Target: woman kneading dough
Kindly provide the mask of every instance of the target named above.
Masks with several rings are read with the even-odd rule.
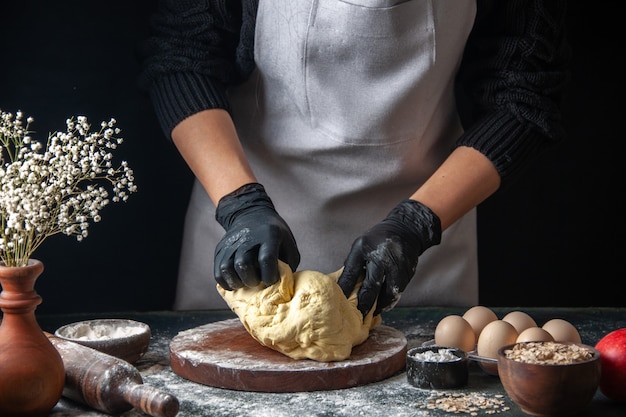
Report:
[[[356,342],[364,338],[371,323],[353,323],[400,306],[470,306],[478,304],[477,206],[503,186],[511,184],[538,155],[563,139],[560,102],[569,63],[569,49],[564,37],[566,2],[535,0],[349,0],[160,0],[149,39],[141,47],[143,65],[140,83],[149,94],[166,137],[174,144],[196,177],[187,211],[174,310],[223,309],[226,297],[262,341],[279,346],[295,355],[336,341],[337,327],[349,332]],[[332,285],[306,277],[309,273],[286,274],[280,260],[292,270],[343,271]],[[356,307],[361,313],[330,314],[344,302],[336,293],[338,285],[348,299],[360,282]],[[244,309],[238,303],[238,294],[252,291],[263,300]],[[285,329],[268,336],[265,329]],[[217,293],[214,282],[227,292]],[[317,302],[323,292],[328,299]]]

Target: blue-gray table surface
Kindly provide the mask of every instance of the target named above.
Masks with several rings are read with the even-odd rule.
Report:
[[[213,322],[237,317],[230,311],[164,311],[160,312],[123,312],[84,314],[38,315],[37,319],[43,330],[53,333],[61,325],[94,318],[126,318],[145,322],[151,327],[152,337],[148,351],[135,365],[140,372],[144,382],[169,392],[180,400],[180,410],[177,417],[260,417],[264,416],[279,417],[348,417],[363,416],[370,417],[385,416],[403,417],[426,416],[430,417],[471,415],[466,413],[456,414],[438,409],[426,409],[426,405],[434,395],[470,394],[475,393],[502,403],[498,409],[478,410],[475,415],[526,416],[507,396],[498,378],[484,373],[475,363],[471,364],[468,385],[461,389],[440,391],[415,388],[408,383],[404,371],[385,380],[357,387],[337,390],[293,393],[265,393],[228,390],[207,386],[190,381],[175,374],[169,366],[169,342],[179,332]],[[501,318],[508,312],[516,310],[527,312],[540,325],[552,318],[562,318],[577,326],[584,344],[593,345],[604,335],[614,329],[626,327],[626,308],[537,308],[510,307],[493,309]],[[444,317],[451,314],[462,314],[466,309],[457,308],[420,307],[416,308],[397,308],[383,315],[383,323],[400,330],[406,335],[409,349],[433,338],[437,323]],[[626,417],[626,405],[610,401],[598,391],[590,404],[578,417]],[[49,417],[81,416],[92,417],[108,415],[62,398]],[[123,414],[123,417],[137,417],[146,415],[133,409]]]

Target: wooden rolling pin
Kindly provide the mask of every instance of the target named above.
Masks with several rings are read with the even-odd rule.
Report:
[[[179,403],[176,397],[168,393],[145,384],[138,370],[130,363],[88,347],[56,337],[52,334],[45,332],[46,335],[59,352],[64,362],[66,378],[63,396],[110,414],[118,414],[135,408],[154,417],[173,417],[178,413]]]

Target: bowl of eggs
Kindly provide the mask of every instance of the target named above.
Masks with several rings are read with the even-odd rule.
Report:
[[[498,350],[504,346],[528,341],[539,342],[562,342],[581,343],[581,338],[575,326],[565,320],[558,318],[549,320],[540,327],[532,317],[523,311],[511,311],[501,318],[492,310],[484,306],[474,306],[466,311],[463,315],[452,315],[444,317],[438,324],[435,330],[434,344],[441,346],[446,346],[460,349],[468,353],[469,358],[477,362],[486,373],[497,376],[499,364],[498,357]]]
[[[151,335],[150,327],[144,323],[127,319],[96,319],[76,322],[62,326],[55,331],[54,335],[62,339],[83,345],[126,361],[132,364],[141,358],[145,353],[149,346]]]
[[[591,401],[598,387],[601,371],[600,353],[593,347],[578,343],[547,341],[529,341],[510,344],[499,348],[497,353],[499,377],[508,396],[527,414],[538,416],[568,416],[580,413]]]

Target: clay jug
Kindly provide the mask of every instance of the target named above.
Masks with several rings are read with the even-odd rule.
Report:
[[[45,268],[40,260],[31,259],[25,267],[7,267],[0,261],[0,284],[2,288],[0,295],[0,307],[3,313],[0,325],[0,416],[15,417],[26,416],[31,417],[48,416],[62,395],[65,378],[64,364],[60,355],[39,326],[35,317],[35,310],[42,300],[35,290],[35,282]]]

